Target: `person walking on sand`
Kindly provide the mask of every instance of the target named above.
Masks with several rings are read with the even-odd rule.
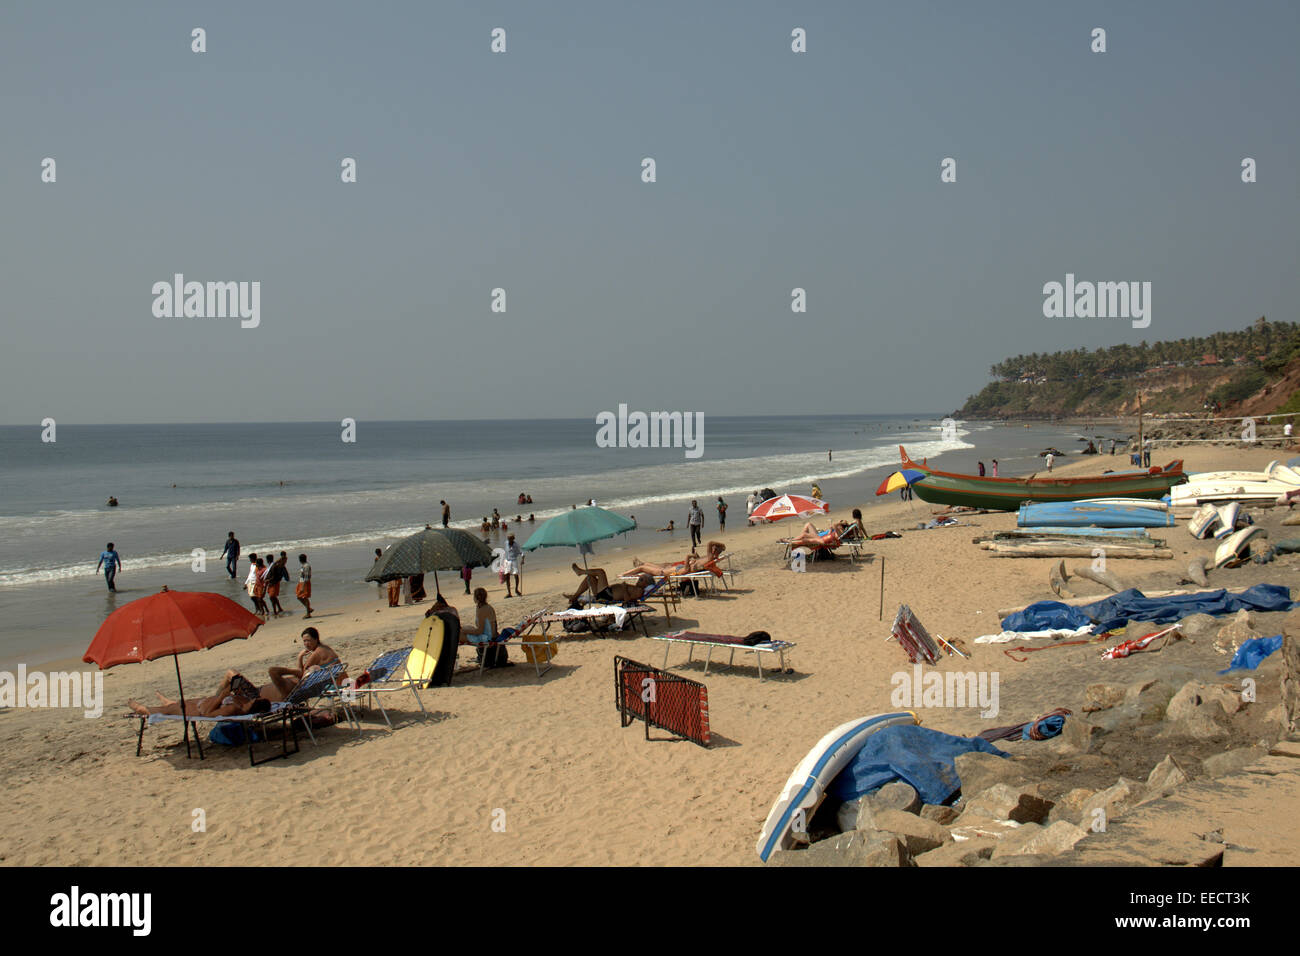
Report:
[[[385,583],[381,581],[377,581],[377,593],[378,599],[383,600],[385,589]],[[375,563],[378,563],[382,556],[382,548],[375,548],[374,559]]]
[[[717,508],[719,519],[719,527],[721,531],[725,531],[726,512],[728,507],[723,498],[719,495],[718,500]]]
[[[226,568],[232,580],[236,578],[237,574],[237,563],[240,552],[240,542],[236,539],[234,531],[230,531],[222,552],[222,556],[226,559]]]
[[[298,581],[295,591],[296,598],[307,608],[303,619],[311,617],[313,612],[310,602],[312,588],[311,583],[312,571],[305,554],[299,554],[300,565]]]
[[[1046,468],[1049,473],[1052,472],[1055,456],[1050,450],[1045,457]]]
[[[108,542],[106,548],[101,554],[97,565],[96,572],[102,567],[105,577],[108,592],[116,593],[115,582],[115,575],[121,567],[121,561],[119,553],[115,550],[113,542]]]
[[[702,539],[702,529],[704,518],[702,510],[699,508],[697,500],[692,500],[690,509],[688,513],[688,526],[691,536],[692,548],[700,543]]]
[[[977,463],[978,467],[978,475],[983,478],[986,474],[986,470],[983,461],[980,461]]]
[[[440,500],[442,523],[444,528],[449,527],[450,513],[450,508],[448,504],[445,500]]]
[[[991,463],[992,467],[992,471],[991,473],[992,477],[997,478],[998,474],[999,464],[997,459],[992,459]]]
[[[468,564],[463,564],[460,574],[465,586],[465,592],[467,595],[471,594],[471,589],[470,584],[472,577],[472,567]]]
[[[516,542],[514,533],[509,533],[500,566],[500,570],[507,588],[507,598],[514,596],[522,596],[521,577],[522,551]],[[514,576],[514,594],[511,593],[511,576]]]

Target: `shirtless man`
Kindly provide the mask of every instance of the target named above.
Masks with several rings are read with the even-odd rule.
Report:
[[[331,648],[321,642],[317,628],[309,627],[302,632],[303,649],[298,656],[297,666],[292,668],[273,666],[269,668],[268,673],[272,683],[260,689],[261,694],[271,700],[283,700],[297,685],[308,672],[317,668],[329,665],[339,660],[337,653]]]

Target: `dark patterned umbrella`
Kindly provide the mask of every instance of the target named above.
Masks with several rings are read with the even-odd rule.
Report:
[[[493,559],[492,552],[483,541],[470,533],[459,529],[441,528],[423,530],[399,541],[390,547],[378,558],[365,578],[369,582],[386,582],[432,571],[435,575],[435,589],[437,589],[437,571],[458,571],[465,565],[472,567],[487,567]]]

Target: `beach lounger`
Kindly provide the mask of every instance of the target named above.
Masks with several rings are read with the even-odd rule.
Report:
[[[151,714],[147,716],[131,715],[140,722],[136,756],[142,753],[143,734],[147,725],[186,721],[193,730],[201,761],[204,757],[198,724],[236,723],[243,727],[249,753],[250,765],[255,765],[297,753],[299,749],[295,723],[302,721],[310,739],[316,744],[310,721],[312,705],[333,688],[337,690],[336,676],[346,671],[342,661],[309,673],[282,702],[273,702],[269,711],[241,716],[212,717],[188,715]],[[253,731],[258,730],[269,740],[268,728],[278,722],[281,726],[281,752],[259,760],[255,759]],[[343,706],[351,724],[355,725],[360,733],[360,725],[344,700]],[[288,734],[293,737],[293,750],[288,749]]]
[[[428,718],[428,712],[424,707],[418,691],[429,683],[436,667],[438,648],[431,646],[435,636],[431,628],[422,627],[417,635],[416,642],[410,647],[387,652],[376,658],[366,670],[370,675],[370,681],[359,688],[344,685],[337,690],[338,695],[351,704],[364,697],[367,703],[377,705],[390,731],[393,726],[382,703],[382,696],[387,693],[411,691],[422,714]],[[325,696],[333,696],[336,692],[330,689]],[[440,646],[442,637],[439,633],[436,637]]]
[[[539,619],[544,636],[552,624],[576,620],[587,620],[590,624],[592,633],[605,637],[612,630],[623,630],[628,623],[639,624],[645,636],[649,636],[644,620],[644,615],[655,610],[649,605],[645,604],[627,605],[590,605],[584,608],[544,612]]]
[[[744,636],[709,634],[691,631],[679,631],[653,637],[650,639],[665,642],[664,670],[668,668],[668,656],[673,644],[685,644],[689,650],[687,664],[692,662],[695,648],[701,647],[706,649],[704,676],[707,676],[713,651],[720,648],[729,651],[728,667],[733,665],[736,651],[754,651],[760,681],[763,680],[762,653],[774,653],[778,655],[779,672],[787,670],[785,653],[797,645],[793,642],[773,641],[750,645],[746,644]]]

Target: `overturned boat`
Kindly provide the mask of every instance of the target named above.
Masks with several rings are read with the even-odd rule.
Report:
[[[1002,477],[995,478],[944,472],[910,460],[904,448],[899,446],[903,467],[921,471],[925,476],[912,485],[915,495],[928,502],[1014,512],[1027,502],[1075,502],[1092,498],[1125,498],[1158,499],[1168,493],[1170,488],[1186,480],[1180,459],[1161,468],[1154,467],[1147,471],[1129,471],[1103,475],[1054,478],[1031,476],[1024,478]]]

